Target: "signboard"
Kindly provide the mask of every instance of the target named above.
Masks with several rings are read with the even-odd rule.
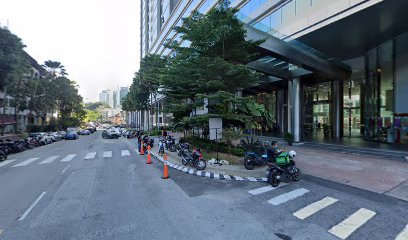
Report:
[[[209,126],[210,136],[210,140],[217,140],[222,139],[222,118],[209,118]]]

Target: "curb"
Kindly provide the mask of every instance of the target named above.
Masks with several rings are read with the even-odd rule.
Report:
[[[168,160],[169,164],[168,166],[179,171],[193,175],[204,177],[217,179],[224,180],[246,181],[249,182],[267,182],[267,178],[266,177],[260,178],[250,177],[246,177],[227,175],[212,172],[206,171],[202,171],[186,167],[176,164],[175,164]],[[157,154],[153,152],[150,154],[158,160],[164,163],[164,161],[163,157],[162,157]]]

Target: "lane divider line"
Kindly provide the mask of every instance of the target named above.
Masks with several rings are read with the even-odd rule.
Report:
[[[269,203],[276,206],[287,202],[303,195],[311,191],[308,190],[303,188],[299,188],[290,192],[279,195],[267,201]]]
[[[65,173],[68,168],[69,168],[70,164],[68,164],[64,169],[62,172],[62,174]]]
[[[325,197],[325,198],[310,204],[294,213],[292,214],[296,217],[303,220],[304,219],[310,216],[327,207],[333,204],[339,200],[329,197]]]
[[[5,231],[0,229],[0,235]]]
[[[32,204],[24,213],[18,220],[20,221],[24,220],[27,216],[33,209],[38,203],[41,199],[46,193],[47,192],[43,192]]]
[[[376,215],[376,213],[370,210],[364,208],[360,208],[360,209],[344,220],[340,223],[332,227],[329,231],[329,232],[338,237],[342,239],[346,239],[349,236],[355,231]]]
[[[122,150],[121,152],[121,156],[130,156],[130,154],[129,150]]]
[[[25,166],[38,159],[40,158],[29,158],[29,159],[19,163],[20,164],[17,164],[11,167],[16,167]]]

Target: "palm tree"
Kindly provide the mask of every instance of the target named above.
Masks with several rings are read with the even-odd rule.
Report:
[[[68,75],[66,71],[64,66],[61,63],[61,62],[49,60],[47,61],[45,61],[43,66],[54,78],[58,76],[64,76]]]

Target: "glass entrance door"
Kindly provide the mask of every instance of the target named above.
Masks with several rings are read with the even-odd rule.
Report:
[[[310,85],[303,86],[303,138],[310,140],[317,140],[322,139],[326,137],[330,137],[331,121],[330,113],[331,93],[331,86],[330,82],[321,83]]]

